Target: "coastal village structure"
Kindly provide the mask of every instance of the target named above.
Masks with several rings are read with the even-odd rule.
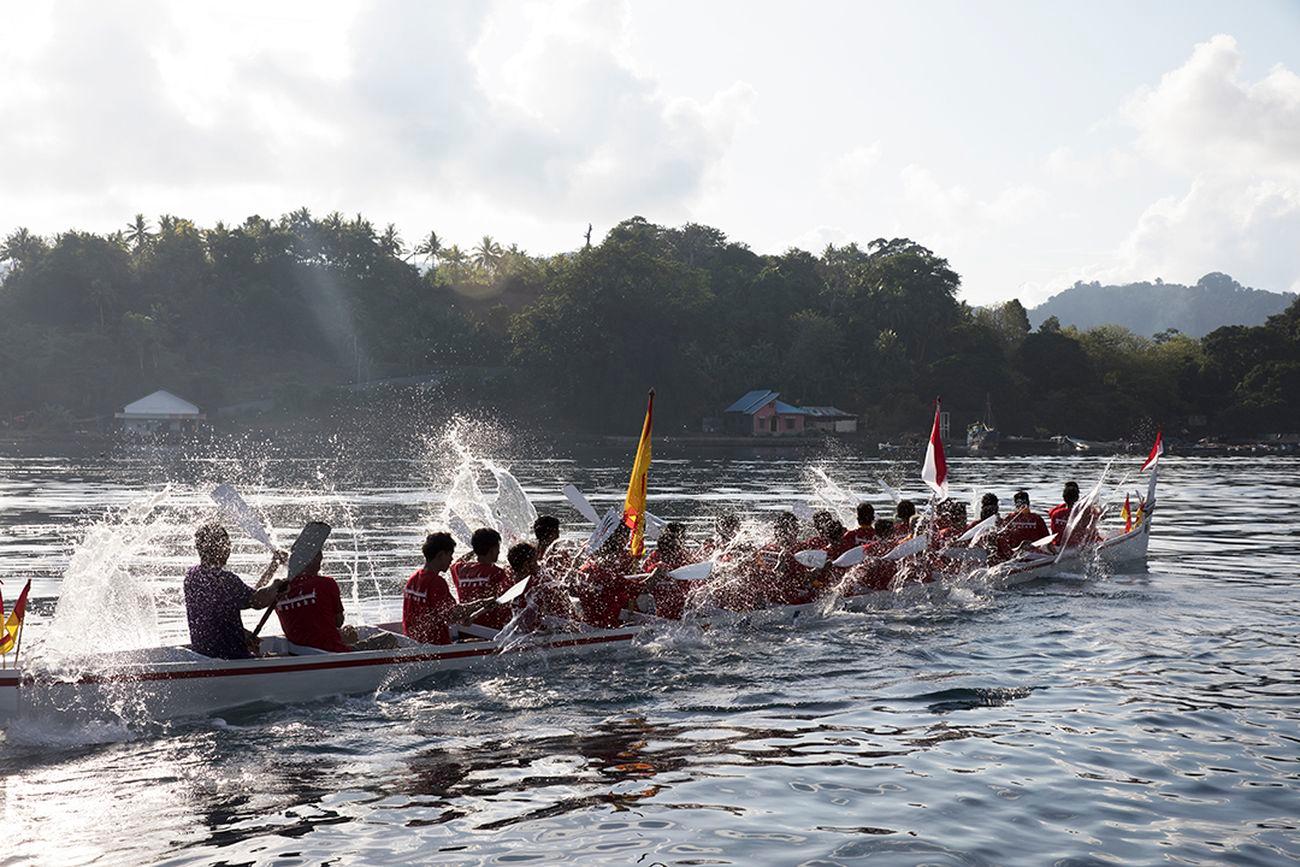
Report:
[[[124,432],[137,435],[190,432],[194,431],[206,417],[198,406],[166,390],[158,390],[145,397],[126,405],[121,412],[116,413],[116,418],[120,420]]]
[[[851,434],[857,431],[857,416],[832,407],[800,407],[781,401],[779,393],[771,390],[757,389],[746,393],[723,412],[723,433],[734,436],[798,436],[807,433],[836,433]]]

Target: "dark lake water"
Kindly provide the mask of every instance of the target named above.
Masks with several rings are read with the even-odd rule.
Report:
[[[1276,864],[1300,858],[1300,488],[1294,460],[1165,459],[1148,572],[1039,582],[1004,591],[965,588],[791,627],[671,633],[617,655],[562,662],[516,661],[504,668],[444,676],[420,688],[290,706],[253,707],[212,718],[162,723],[131,715],[90,723],[50,720],[11,731],[0,745],[0,863],[769,864]],[[248,452],[246,444],[220,452],[0,457],[0,572],[7,601],[30,575],[36,600],[25,640],[34,652],[184,640],[178,576],[191,559],[185,543],[215,481],[233,479],[272,517],[282,539],[307,515],[325,514],[338,526],[330,559],[358,620],[393,611],[422,533],[439,509],[439,479],[453,459],[435,448],[430,458]],[[697,538],[719,508],[758,516],[812,493],[809,468],[824,456],[674,452],[667,448],[652,468],[651,507],[664,517],[689,521]],[[558,489],[567,480],[610,503],[621,495],[631,457],[622,450],[575,454],[553,446],[541,458],[499,453],[542,512],[553,512],[580,529]],[[952,461],[953,480],[967,492],[1028,490],[1041,508],[1054,503],[1065,478],[1092,485],[1106,464],[1097,458]],[[918,494],[917,467],[860,460],[843,452],[824,462],[830,475],[887,508],[877,474]],[[241,543],[234,565],[254,578],[262,555]],[[1112,480],[1133,472],[1141,459],[1119,459]]]

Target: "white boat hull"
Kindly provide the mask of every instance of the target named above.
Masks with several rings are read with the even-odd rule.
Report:
[[[290,647],[301,654],[241,660],[210,659],[184,647],[159,648],[135,653],[117,653],[80,661],[80,671],[29,672],[9,679],[0,678],[0,721],[17,715],[72,714],[102,715],[106,711],[118,716],[158,720],[209,714],[249,704],[306,702],[337,695],[355,695],[414,684],[442,672],[499,664],[505,659],[607,653],[629,645],[640,629],[628,628],[545,635],[504,648],[493,640],[478,640],[445,645],[424,645],[402,638],[406,646],[391,650],[332,653]]]

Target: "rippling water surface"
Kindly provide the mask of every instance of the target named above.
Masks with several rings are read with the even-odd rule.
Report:
[[[1148,573],[1040,582],[997,593],[965,588],[791,627],[666,634],[620,654],[572,661],[514,661],[508,668],[443,676],[420,688],[290,706],[262,706],[165,725],[133,715],[91,723],[53,720],[22,726],[0,744],[0,861],[66,863],[405,863],[812,864],[1277,863],[1300,858],[1299,485],[1294,460],[1165,460]],[[37,599],[26,641],[41,649],[72,552],[109,510],[124,510],[171,482],[162,506],[142,518],[124,567],[154,599],[157,639],[182,638],[177,577],[190,559],[184,544],[212,481],[235,477],[287,534],[305,512],[328,512],[339,527],[332,559],[357,612],[391,610],[437,498],[419,461],[266,458],[250,481],[247,464],[165,455],[0,458],[0,573],[6,598],[31,574]],[[771,510],[809,492],[806,460],[775,455],[667,454],[652,470],[652,507],[664,517],[689,520],[697,537],[718,507]],[[575,519],[558,490],[570,480],[612,502],[624,481],[628,456],[618,452],[507,461],[540,509]],[[1105,462],[1087,459],[1011,460],[953,461],[957,481],[1004,496],[1023,486],[1045,507],[1067,477],[1094,482]],[[916,471],[848,458],[836,462],[832,473],[888,506],[873,477]],[[244,546],[235,557],[244,575],[256,575],[257,552]],[[76,586],[99,593],[85,574]]]

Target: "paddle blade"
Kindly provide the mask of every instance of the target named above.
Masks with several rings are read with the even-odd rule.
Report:
[[[1055,538],[1055,534],[1049,534],[1049,535],[1041,538],[1031,543],[1031,547],[1044,547],[1051,544]]]
[[[901,492],[891,486],[881,478],[877,477],[876,479],[882,490],[890,497],[891,501],[897,504],[902,498]]]
[[[998,515],[991,515],[990,517],[980,521],[964,532],[956,541],[959,542],[971,542],[976,541],[993,528],[996,524],[998,520]]]
[[[587,520],[593,524],[599,524],[601,519],[598,513],[586,497],[573,484],[566,484],[561,490],[572,506]]]
[[[616,508],[611,508],[599,522],[587,542],[587,549],[594,551],[600,548],[622,522],[622,512]]]
[[[793,558],[801,565],[811,569],[819,569],[826,565],[828,559],[828,555],[826,551],[815,549],[810,549],[797,552]]]
[[[924,535],[920,535],[907,540],[901,543],[885,555],[884,559],[892,561],[896,561],[923,551],[926,547],[928,543],[928,537]]]
[[[322,550],[332,530],[330,526],[322,522],[309,522],[303,529],[293,544],[287,564],[287,572],[290,578],[296,577],[303,572]]]
[[[713,561],[707,560],[696,563],[685,565],[672,570],[668,573],[669,577],[679,580],[694,581],[707,579],[711,575],[714,565]]]
[[[496,601],[502,605],[507,605],[512,603],[524,593],[531,577],[525,577],[511,586],[507,591],[498,597]]]
[[[833,562],[833,566],[844,568],[855,566],[863,562],[866,558],[866,550],[865,546],[856,546],[838,557]]]
[[[240,526],[248,535],[268,548],[274,550],[274,545],[264,520],[242,497],[230,484],[221,484],[211,492],[211,498],[218,506],[224,517]]]

